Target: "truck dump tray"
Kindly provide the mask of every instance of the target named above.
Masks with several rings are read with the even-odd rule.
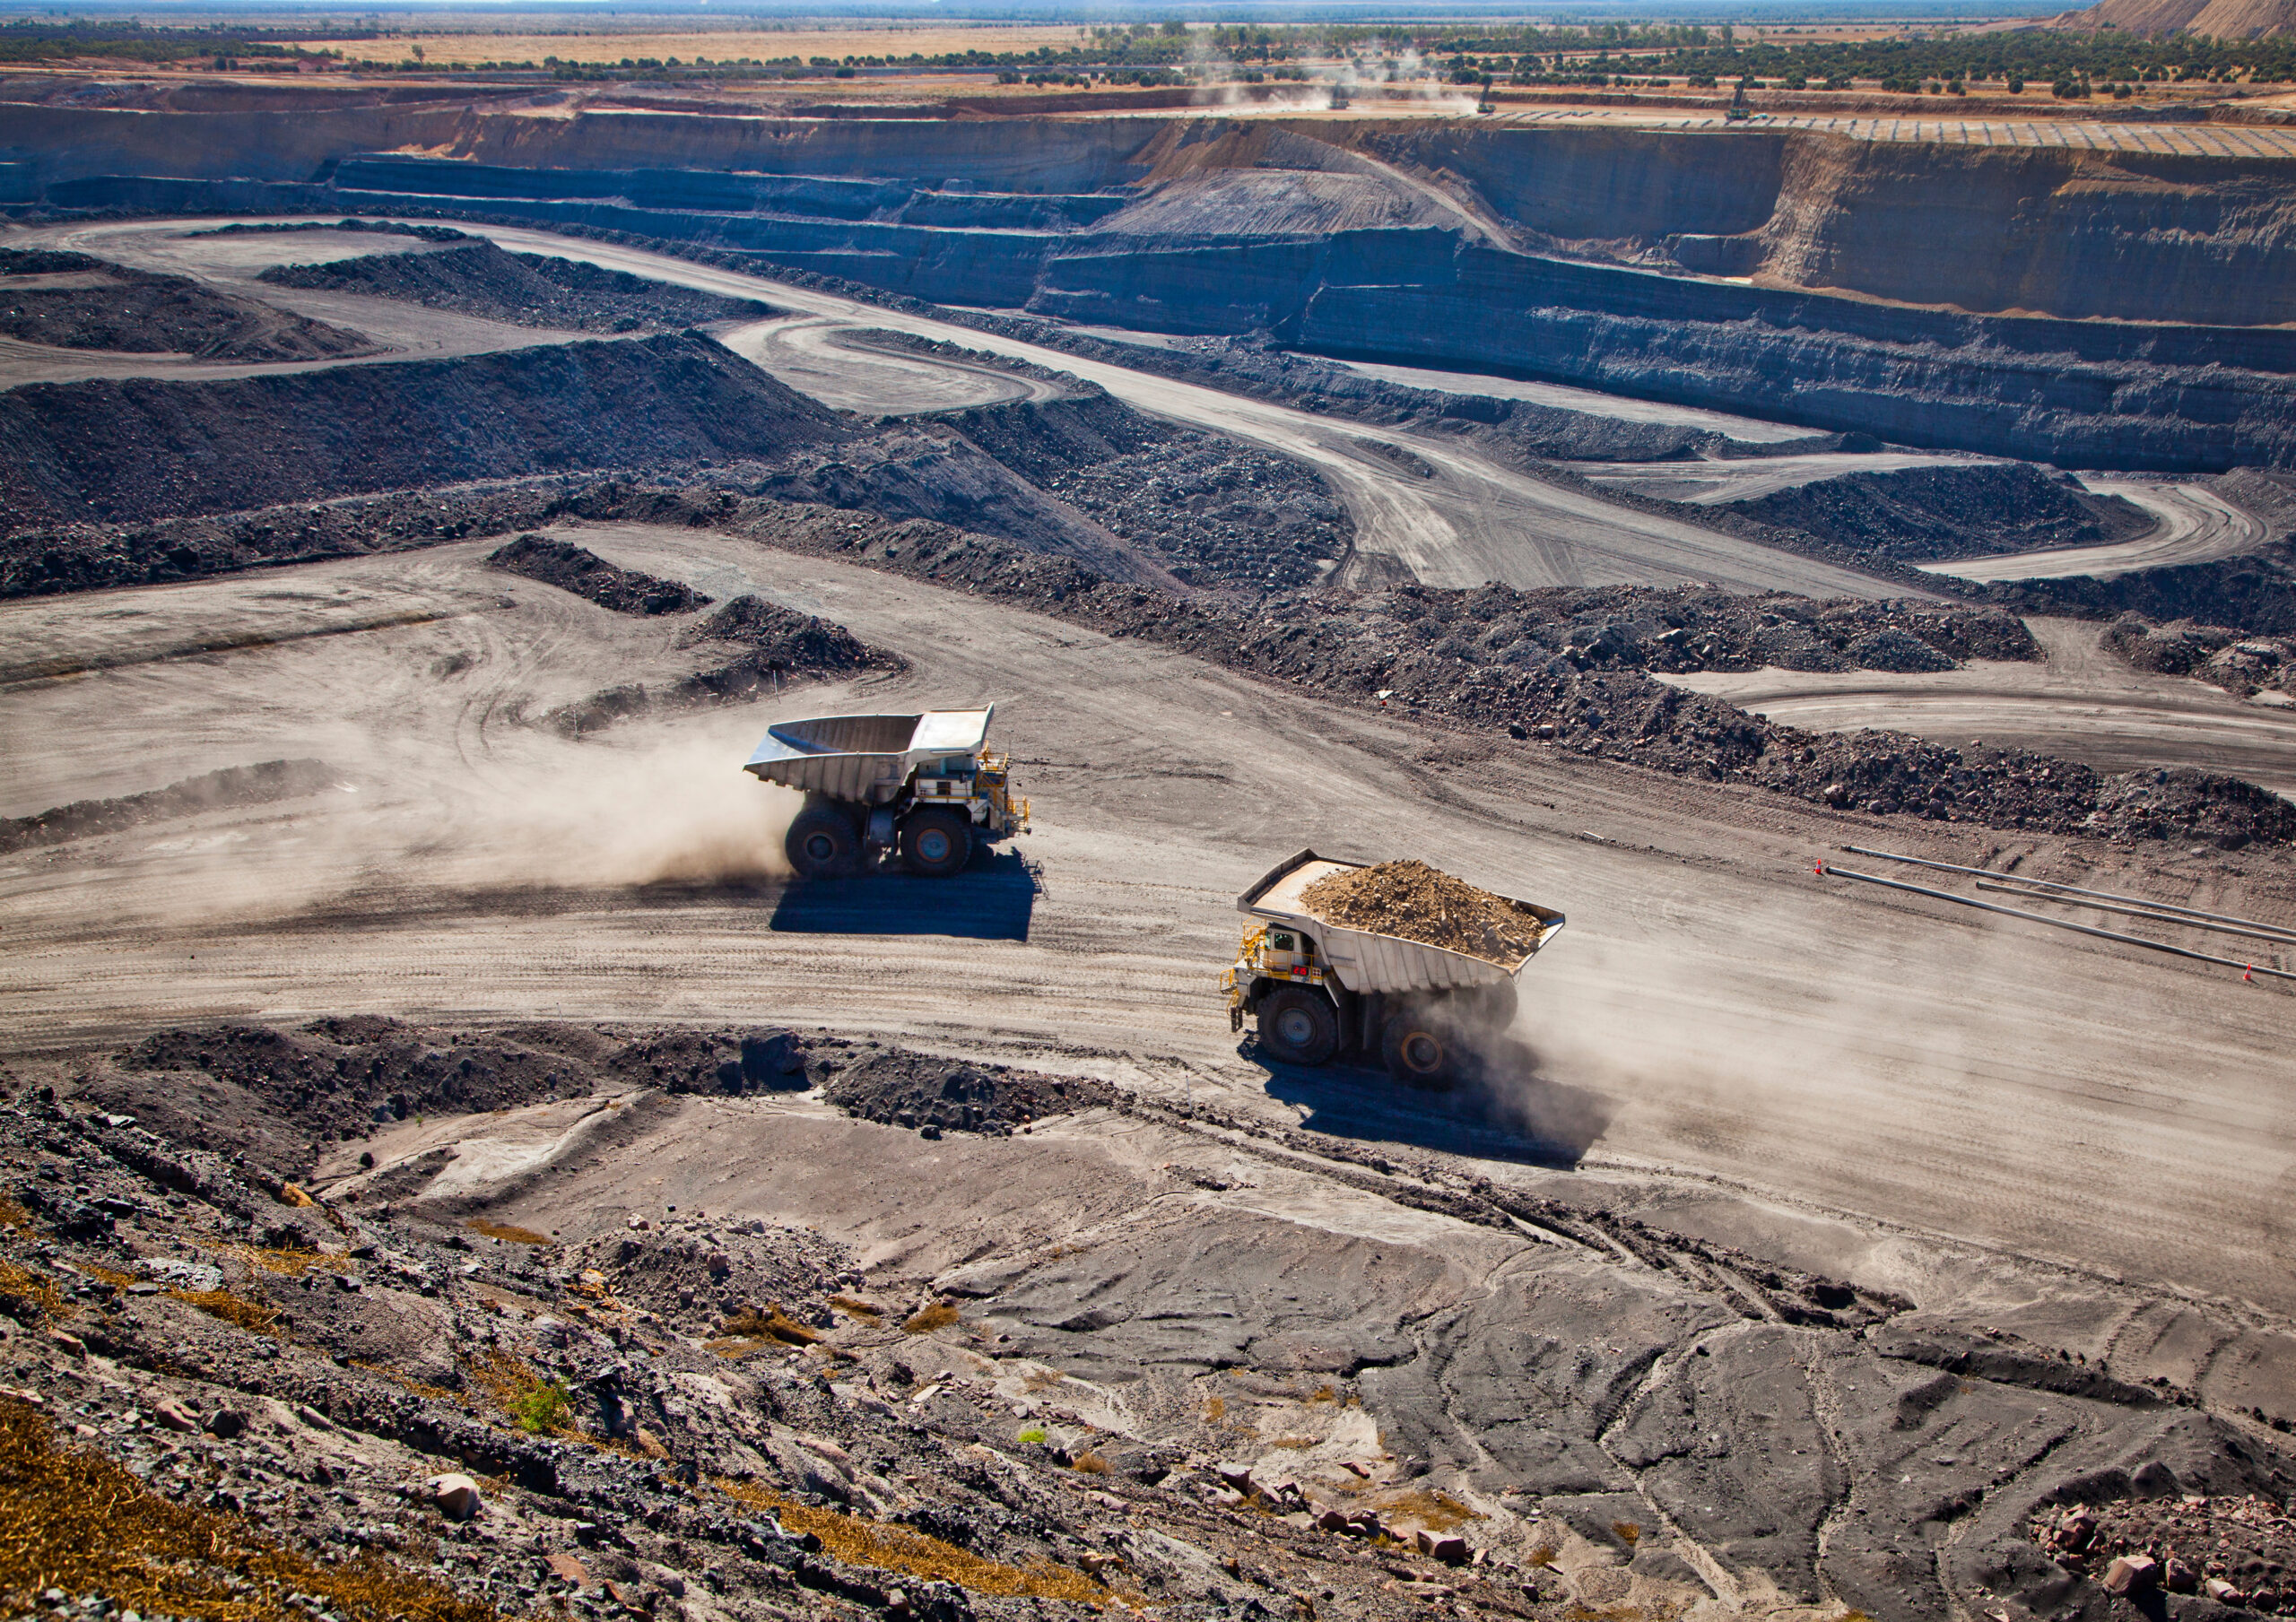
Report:
[[[816,717],[782,723],[770,728],[743,768],[763,780],[804,792],[860,803],[885,803],[899,795],[912,772],[945,756],[968,759],[982,748],[995,710],[993,706],[978,709],[924,712],[911,715],[858,715]]]
[[[1564,926],[1562,913],[1509,898],[1499,898],[1538,926],[1531,951],[1513,966],[1394,935],[1333,924],[1306,909],[1300,897],[1307,887],[1327,874],[1360,869],[1367,864],[1324,859],[1305,849],[1277,866],[1238,898],[1238,909],[1248,916],[1297,929],[1315,941],[1322,958],[1344,989],[1354,993],[1428,992],[1491,984],[1517,978],[1534,955]]]

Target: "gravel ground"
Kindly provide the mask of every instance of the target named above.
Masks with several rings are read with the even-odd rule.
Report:
[[[2254,1494],[2224,1497],[2193,1495],[2160,1496],[2066,1505],[2044,1512],[2032,1522],[2031,1535],[2042,1550],[2069,1571],[2104,1580],[2116,1560],[2155,1562],[2157,1570],[2135,1572],[2130,1598],[2141,1607],[2161,1591],[2176,1595],[2202,1595],[2222,1605],[2267,1615],[2296,1615],[2296,1522],[2286,1505]]]

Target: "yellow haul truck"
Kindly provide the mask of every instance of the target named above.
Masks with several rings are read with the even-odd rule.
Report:
[[[950,877],[964,869],[976,846],[1028,829],[1029,802],[1010,793],[1009,756],[989,752],[984,742],[995,711],[990,707],[903,715],[833,716],[774,724],[744,768],[760,779],[802,791],[807,799],[786,836],[785,848],[795,872],[804,878],[848,877],[891,852],[909,872],[931,877]]]
[[[1305,849],[1277,866],[1238,898],[1238,909],[1250,920],[1234,963],[1222,977],[1233,1029],[1241,1030],[1247,1017],[1256,1019],[1258,1044],[1269,1056],[1288,1063],[1318,1066],[1352,1054],[1365,1061],[1376,1054],[1396,1080],[1421,1088],[1445,1088],[1459,1079],[1478,1042],[1509,1028],[1516,1015],[1518,978],[1532,957],[1565,925],[1563,914],[1531,903],[1500,898],[1534,926],[1532,947],[1518,963],[1505,963],[1389,934],[1332,924],[1305,909],[1301,892],[1321,878],[1365,865],[1328,860]]]

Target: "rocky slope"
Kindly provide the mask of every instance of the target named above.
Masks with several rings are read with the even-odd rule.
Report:
[[[252,1618],[648,1614],[658,1622],[799,1618],[1078,1622],[1118,1605],[1188,1618],[1284,1614],[1397,1622],[1438,1609],[1547,1622],[1624,1603],[1674,1611],[1711,1600],[1708,1581],[1759,1582],[1792,1604],[1850,1603],[1883,1622],[1941,1622],[1968,1591],[2035,1614],[2111,1615],[2090,1548],[2146,1540],[2217,1512],[2273,1530],[2296,1476],[2270,1428],[1889,1293],[1801,1271],[1456,1163],[1055,1076],[778,1026],[418,1025],[365,1016],[187,1028],[30,1060],[0,1110],[0,1156],[14,1193],[0,1210],[0,1518],[66,1614],[191,1614],[217,1593]],[[805,1152],[863,1155],[926,1201],[993,1179],[1089,1180],[1093,1222],[1053,1245],[950,1215],[968,1257],[953,1267],[858,1254],[836,1209],[751,1215],[754,1191],[616,1187],[604,1167],[700,1133],[787,1178]],[[1153,1168],[1095,1152],[1111,1121]],[[1318,1221],[1271,1218],[1258,1205],[1311,1199]],[[1936,1537],[1935,1505],[1967,1500],[1951,1540]],[[2068,1540],[2066,1509],[2109,1530]]]

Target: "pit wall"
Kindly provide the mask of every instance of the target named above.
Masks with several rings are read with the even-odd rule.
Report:
[[[2296,169],[2266,162],[1878,143],[1768,130],[1693,134],[1472,123],[1202,118],[803,120],[639,113],[555,117],[433,108],[200,115],[0,107],[0,143],[29,193],[64,206],[161,210],[437,209],[693,241],[944,303],[1026,308],[1075,320],[1186,334],[1263,332],[1322,351],[1548,377],[1888,438],[2085,466],[2177,470],[2296,464],[2296,332],[2268,324],[2296,319]],[[1287,176],[1306,189],[1391,195],[1407,226],[1321,232],[1282,229]],[[1251,178],[1252,209],[1232,206],[1221,175]]]

